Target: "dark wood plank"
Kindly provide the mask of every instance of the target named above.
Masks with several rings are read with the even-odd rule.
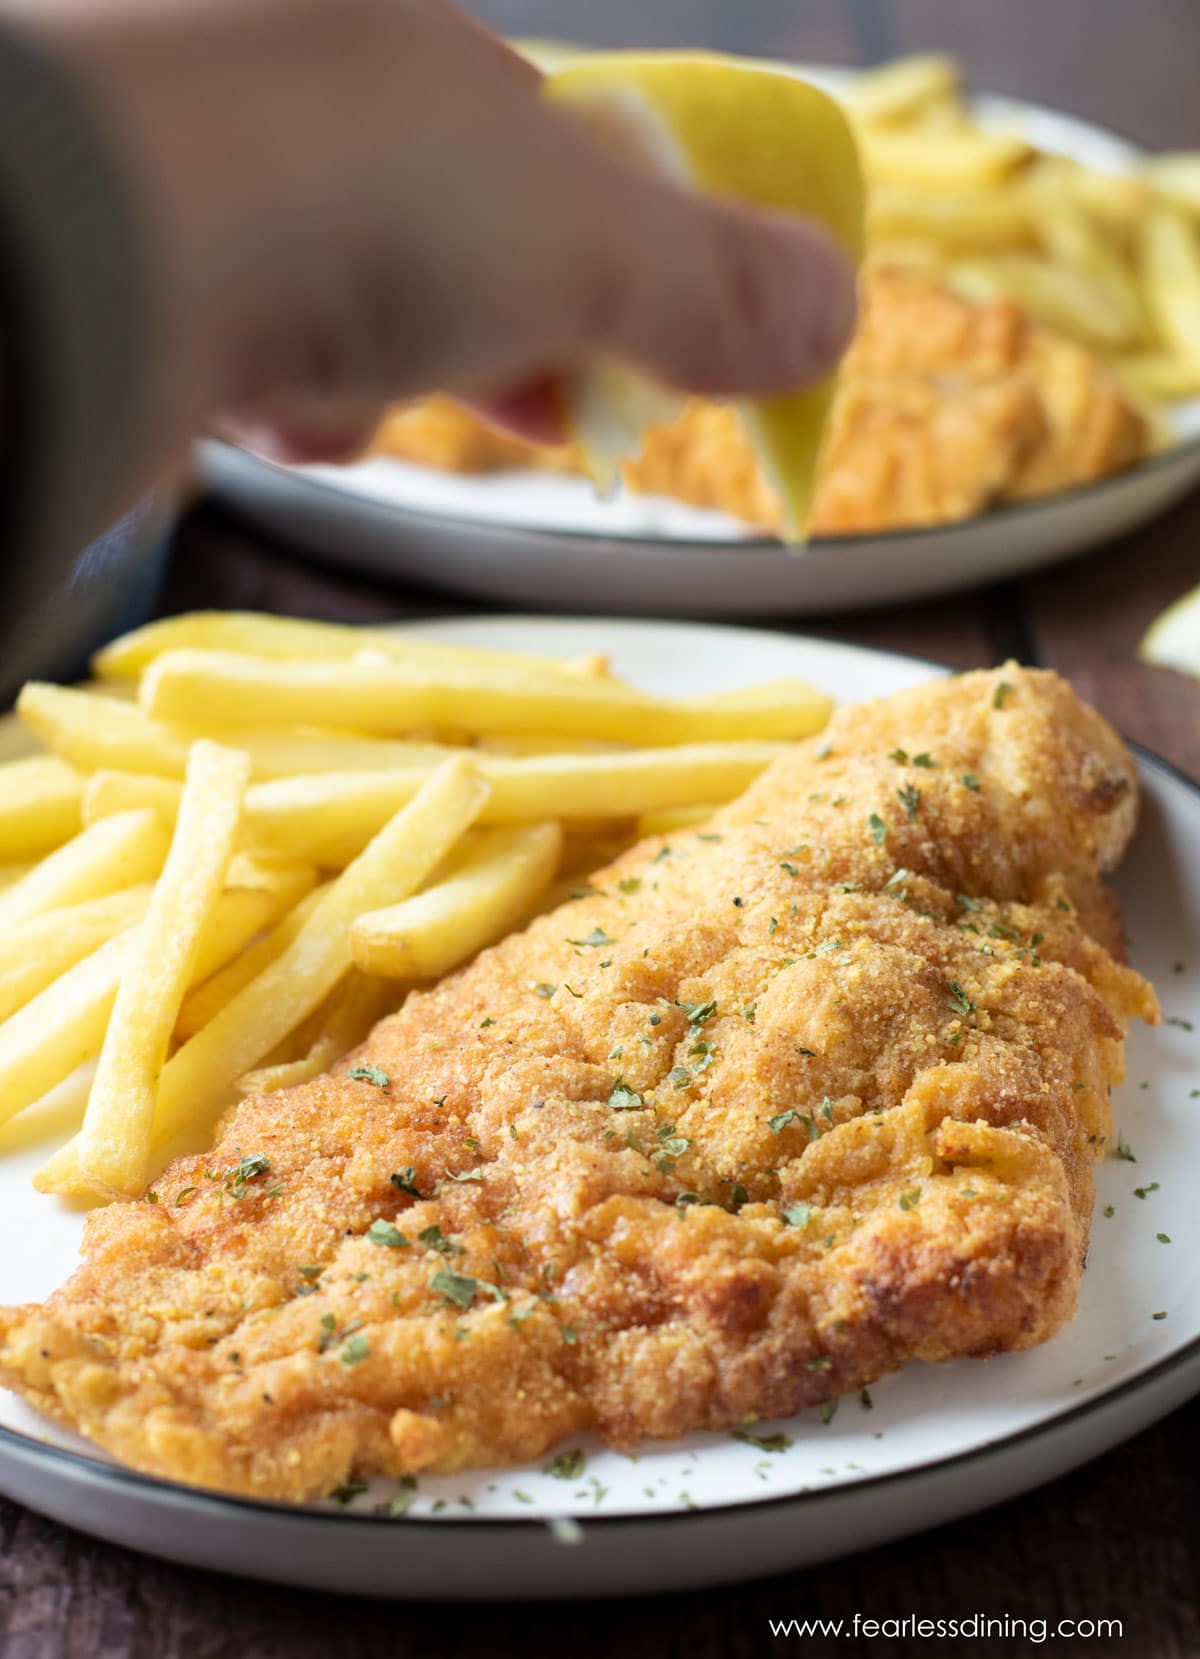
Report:
[[[210,502],[189,513],[177,530],[172,561],[157,604],[158,615],[207,607],[255,609],[341,621],[359,622],[499,610],[483,602],[385,584],[338,568],[334,563],[303,559],[281,544],[258,534]],[[917,655],[956,667],[978,666],[1003,659],[1014,647],[1006,642],[1000,618],[1010,616],[1017,599],[1010,590],[995,590],[888,610],[866,611],[807,621],[767,616],[757,619],[762,625],[838,638]]]
[[[6,1659],[218,1659],[431,1659],[507,1659],[563,1648],[575,1659],[749,1659],[778,1650],[848,1659],[913,1659],[941,1649],[919,1639],[773,1642],[767,1620],[790,1617],[853,1621],[853,1617],[1008,1618],[1008,1633],[969,1647],[983,1656],[1025,1659],[1036,1646],[1012,1621],[1120,1619],[1122,1634],[1072,1640],[1071,1654],[1146,1659],[1191,1659],[1200,1649],[1200,1623],[1193,1589],[1200,1580],[1200,1527],[1193,1470],[1200,1450],[1200,1412],[1184,1412],[1036,1494],[917,1537],[807,1571],[702,1593],[542,1607],[497,1604],[397,1605],[223,1579],[125,1553],[0,1502],[0,1641]],[[463,1586],[471,1582],[470,1554],[463,1549]]]
[[[1082,561],[1045,572],[1025,585],[1024,595],[1036,660],[1059,670],[1129,737],[1157,752],[1193,777],[1200,779],[1200,681],[1139,662],[1135,653],[1146,628],[1169,604],[1200,581],[1200,497],[1195,497],[1157,524]]]

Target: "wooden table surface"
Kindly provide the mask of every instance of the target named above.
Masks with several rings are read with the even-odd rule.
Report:
[[[995,1616],[1122,1620],[1124,1640],[1076,1638],[1070,1651],[1158,1659],[1200,1655],[1200,1402],[1195,1402],[1122,1447],[1026,1498],[922,1536],[802,1573],[703,1594],[604,1604],[520,1608],[357,1603],[186,1571],[98,1543],[0,1501],[0,1652],[7,1658],[203,1659],[234,1654],[250,1659],[504,1658],[564,1643],[577,1659],[622,1653],[633,1659],[746,1659],[773,1648],[767,1617],[986,1613]],[[596,44],[685,44],[844,62],[869,62],[906,50],[945,46],[962,56],[977,85],[1060,104],[1159,148],[1200,145],[1200,4],[1195,0],[682,0],[604,0],[479,0],[478,13],[509,33],[588,39]],[[993,663],[1009,656],[1060,669],[1124,732],[1200,778],[1200,685],[1136,663],[1133,649],[1148,620],[1200,578],[1199,496],[1154,526],[1080,562],[967,597],[823,620],[816,633],[919,653],[958,666]],[[462,608],[426,593],[393,590],[302,561],[205,505],[184,521],[162,599],[162,610],[235,605],[343,620],[445,613]],[[848,1639],[836,1645],[806,1644],[807,1651],[865,1655],[872,1644]],[[1017,1638],[979,1644],[979,1652],[1026,1653],[1030,1645]],[[925,1645],[916,1640],[876,1644],[876,1650],[915,1655]]]

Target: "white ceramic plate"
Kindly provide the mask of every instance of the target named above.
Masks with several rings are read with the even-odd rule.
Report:
[[[803,615],[917,599],[1008,577],[1100,545],[1145,524],[1181,498],[1200,480],[1200,399],[1174,411],[1175,446],[1129,471],[1100,482],[947,526],[816,541],[796,555],[721,514],[627,493],[606,502],[583,479],[527,472],[463,478],[381,457],[346,467],[285,468],[215,440],[200,445],[200,467],[209,487],[248,518],[305,549],[382,576],[514,605],[591,612],[729,617]],[[1110,173],[1128,172],[1140,156],[1138,149],[1101,128],[1040,106],[983,96],[973,106],[983,125],[1023,131],[1035,144]],[[800,73],[834,91],[846,80],[846,71],[806,66]]]
[[[1115,1116],[1138,1161],[1108,1160],[1100,1171],[1097,1216],[1078,1318],[1064,1333],[1036,1352],[933,1368],[913,1365],[873,1388],[873,1410],[849,1396],[826,1425],[814,1411],[756,1430],[788,1437],[786,1450],[768,1450],[718,1434],[647,1446],[635,1460],[578,1437],[587,1465],[577,1479],[557,1479],[541,1466],[423,1479],[405,1520],[380,1520],[371,1507],[395,1488],[383,1483],[348,1504],[293,1509],[213,1496],[123,1471],[6,1395],[0,1395],[0,1490],[54,1517],[112,1540],[195,1565],[341,1591],[412,1597],[594,1595],[703,1585],[810,1563],[970,1512],[1043,1482],[1140,1429],[1200,1387],[1200,1220],[1192,1173],[1200,1164],[1200,1031],[1170,1023],[1156,1033],[1136,1030],[1130,1043],[1130,1080],[1114,1099]],[[939,671],[922,662],[803,638],[694,625],[546,619],[454,621],[415,625],[420,634],[553,654],[609,651],[619,672],[650,689],[681,695],[799,674],[845,701],[898,691]],[[1148,758],[1140,764],[1146,799],[1142,825],[1120,878],[1136,962],[1159,985],[1169,1017],[1200,1023],[1200,878],[1189,853],[1200,841],[1200,791]],[[68,1275],[75,1258],[82,1219],[28,1185],[44,1146],[20,1147],[12,1127],[0,1141],[0,1303],[43,1297]],[[1142,1200],[1132,1190],[1153,1180],[1161,1186]]]

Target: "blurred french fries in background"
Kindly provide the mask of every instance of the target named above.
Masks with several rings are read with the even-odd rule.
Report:
[[[791,680],[683,700],[658,698],[615,679],[603,654],[556,660],[409,638],[402,634],[235,613],[175,617],[134,632],[99,653],[94,680],[74,689],[31,682],[18,700],[21,727],[47,751],[0,765],[0,1120],[17,1119],[6,1144],[33,1144],[41,1124],[80,1131],[48,1159],[35,1180],[42,1190],[88,1200],[137,1193],[177,1136],[203,1137],[221,1109],[246,1092],[289,1088],[322,1074],[417,984],[453,969],[549,904],[587,886],[591,874],[644,832],[684,833],[749,784],[787,745],[825,725],[830,700]]]
[[[857,123],[869,126],[881,126],[902,123],[924,124],[931,109],[944,109],[948,103],[956,109],[960,88],[960,73],[956,61],[947,54],[921,54],[898,59],[854,76],[844,98]]]
[[[1163,154],[1151,160],[1143,170],[1151,187],[1162,200],[1200,220],[1200,153]]]
[[[1168,207],[1156,207],[1147,217],[1142,229],[1141,266],[1148,308],[1158,330],[1161,342],[1200,377],[1200,245],[1194,228],[1180,212]]]
[[[978,119],[963,92],[961,73],[951,57],[935,54],[903,58],[852,77],[840,95],[860,137],[869,183],[869,259],[929,272],[973,303],[1010,297],[1034,318],[1086,345],[1112,367],[1131,396],[1156,418],[1162,407],[1200,394],[1200,152],[1149,157],[1126,172],[1104,172],[1040,149],[1019,131]]]

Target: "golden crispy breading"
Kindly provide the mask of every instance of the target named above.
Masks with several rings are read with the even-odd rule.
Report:
[[[449,472],[483,473],[521,466],[552,470],[578,470],[569,449],[536,445],[489,424],[466,407],[446,397],[436,396],[416,402],[397,406],[391,409],[372,439],[368,454],[385,454]]]
[[[618,1446],[794,1412],[864,1385],[907,1360],[990,1354],[1042,1342],[1072,1316],[1127,1021],[1157,1018],[1152,990],[1081,919],[1111,920],[1098,877],[1120,857],[1136,814],[1134,767],[1116,736],[1054,676],[1010,668],[943,681],[842,713],[700,831],[639,845],[595,879],[600,890],[541,918],[382,1023],[357,1055],[311,1086],[248,1100],[230,1114],[210,1155],[176,1161],[157,1184],[157,1201],[116,1204],[89,1217],[82,1267],[47,1303],[0,1314],[0,1379],[135,1467],[198,1484],[293,1500],[325,1492],[354,1473],[442,1470],[538,1457],[561,1436],[593,1426]]]
[[[1010,299],[975,307],[956,297],[923,274],[873,266],[864,277],[859,331],[846,357],[821,462],[811,530],[815,536],[863,533],[962,520],[1002,503],[1037,496],[1094,480],[1138,461],[1151,445],[1151,430],[1102,364],[1083,347],[1031,322]],[[649,431],[641,453],[623,469],[629,488],[718,509],[768,531],[779,527],[779,506],[734,410],[692,399],[677,420]],[[475,472],[520,465],[571,470],[579,465],[571,451],[538,448],[497,432],[442,398],[394,413],[375,441],[376,450],[449,470]]]

